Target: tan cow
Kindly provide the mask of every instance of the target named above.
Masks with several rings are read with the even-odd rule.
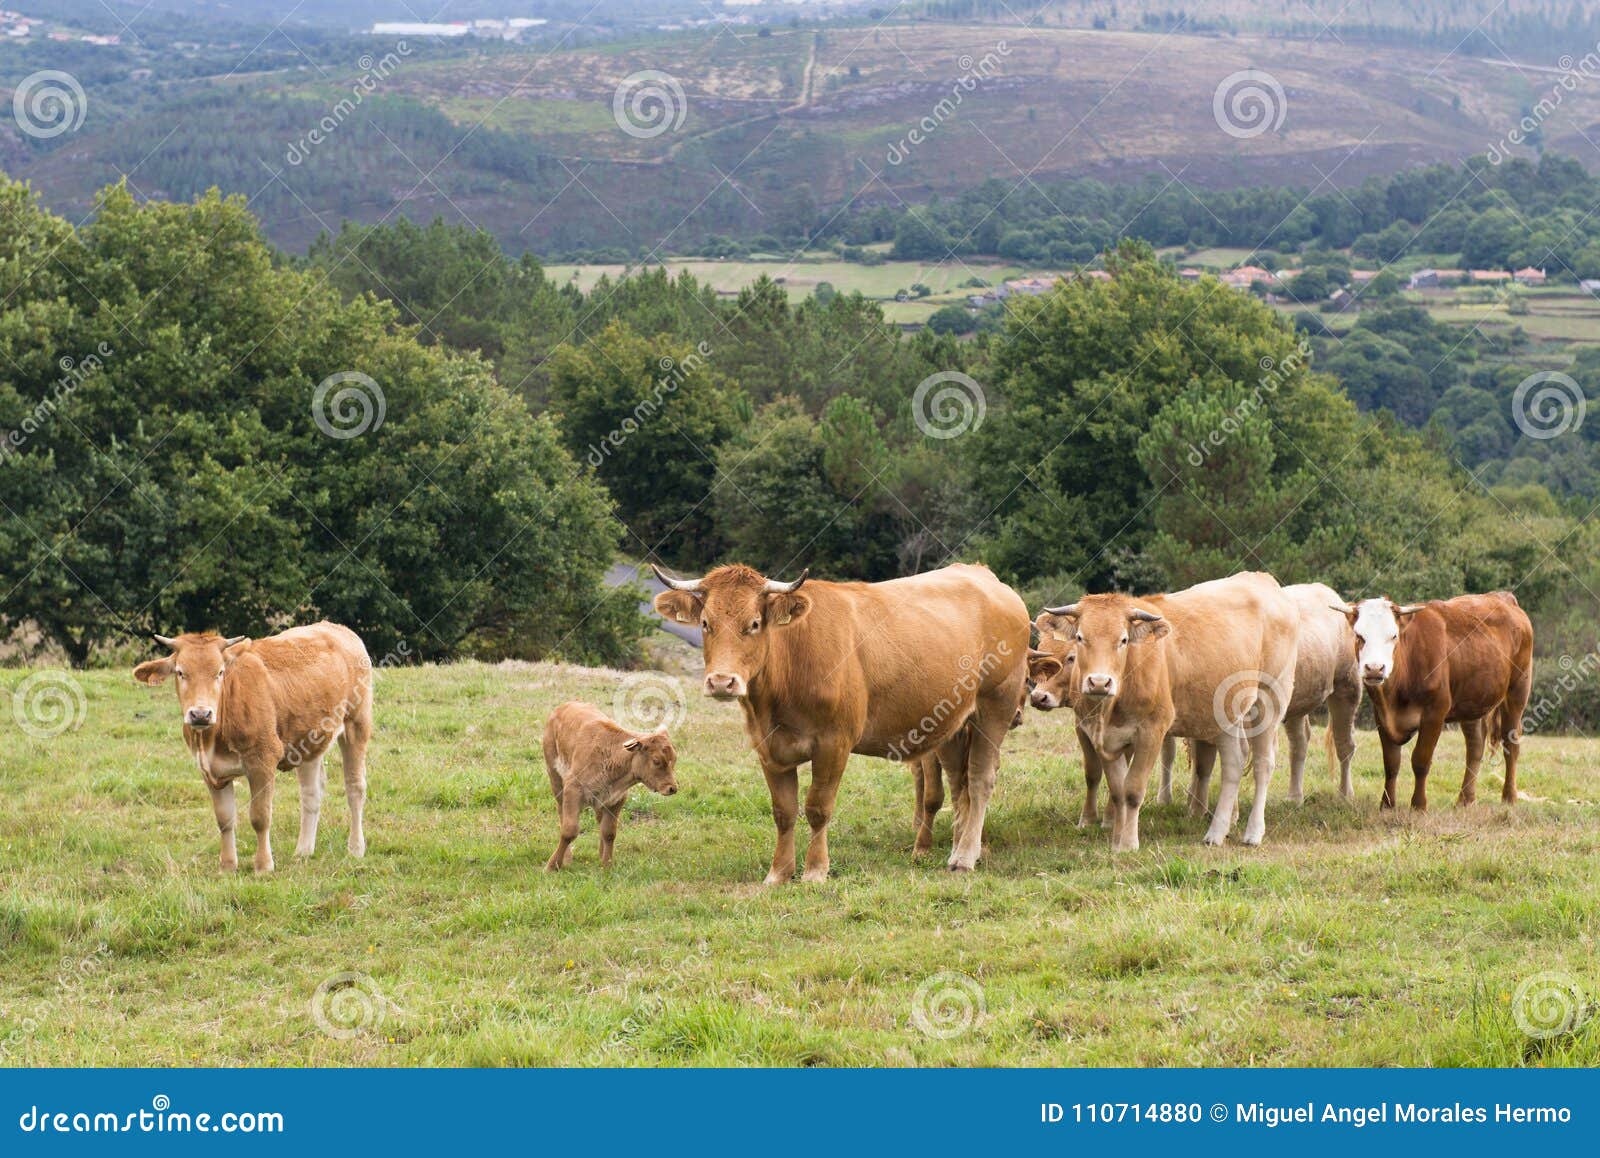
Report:
[[[1361,677],[1373,706],[1383,752],[1385,781],[1381,807],[1394,808],[1403,745],[1416,736],[1411,764],[1414,778],[1413,809],[1427,807],[1426,780],[1438,740],[1446,723],[1460,722],[1466,743],[1466,769],[1457,804],[1474,803],[1478,772],[1489,735],[1505,744],[1506,771],[1501,800],[1509,805],[1518,799],[1516,780],[1523,714],[1531,691],[1533,638],[1532,624],[1512,592],[1503,591],[1399,607],[1387,598],[1369,599],[1355,605],[1339,604],[1353,631]]]
[[[1299,627],[1298,613],[1274,578],[1264,573],[1242,573],[1171,594],[1136,598],[1118,594],[1092,595],[1071,606],[1047,609],[1042,624],[1072,640],[1075,663],[1048,674],[1037,687],[1072,704],[1080,728],[1099,758],[1109,785],[1113,850],[1138,849],[1138,821],[1148,780],[1169,734],[1215,746],[1223,768],[1223,789],[1204,842],[1221,845],[1231,828],[1242,776],[1246,741],[1254,759],[1256,792],[1242,843],[1256,845],[1263,839],[1265,802],[1275,760],[1276,734],[1292,693]]]
[[[547,722],[542,740],[546,770],[559,810],[559,842],[545,869],[553,872],[570,865],[583,807],[593,809],[600,834],[600,862],[609,867],[620,816],[629,790],[640,783],[667,797],[678,791],[675,775],[676,752],[665,731],[634,733],[620,727],[591,704],[573,700],[556,707]]]
[[[739,703],[771,795],[777,840],[766,884],[789,881],[795,872],[795,824],[798,812],[798,764],[812,764],[806,810],[811,832],[802,879],[824,881],[829,870],[828,829],[843,771],[851,753],[908,761],[931,752],[963,769],[955,805],[955,835],[948,868],[969,871],[980,857],[986,807],[993,789],[998,758],[1024,683],[1029,624],[1021,599],[983,566],[955,565],[921,575],[878,583],[772,581],[746,566],[732,565],[689,581],[656,574],[671,589],[656,596],[655,609],[666,618],[702,627],[706,695]],[[971,744],[964,744],[963,730],[971,723]]]
[[[156,686],[173,676],[182,713],[182,735],[210,792],[221,839],[221,866],[225,871],[237,868],[234,780],[242,775],[250,786],[250,821],[258,839],[253,867],[260,873],[274,869],[270,832],[274,780],[277,770],[295,770],[300,785],[301,821],[296,856],[313,855],[325,779],[322,761],[336,738],[340,744],[351,826],[346,849],[352,856],[364,856],[365,753],[372,729],[372,665],[361,639],[348,628],[324,621],[259,640],[192,632],[175,637],[153,636],[171,655],[139,664],[132,673],[137,681]]]

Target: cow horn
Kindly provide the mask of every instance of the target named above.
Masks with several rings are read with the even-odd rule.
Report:
[[[653,563],[650,563],[651,569],[659,580],[668,587],[674,590],[689,592],[700,592],[703,581],[703,577],[690,580],[682,580],[674,579]]]
[[[1357,608],[1345,603],[1338,604],[1328,604],[1330,609],[1348,616],[1354,612]]]
[[[226,638],[223,642],[223,649],[226,650],[236,646],[246,641],[250,638],[247,634]]]
[[[1420,603],[1416,604],[1402,605],[1395,607],[1395,613],[1398,615],[1411,615],[1423,609],[1427,605]]]
[[[170,649],[175,649],[177,642],[175,638],[167,637],[157,633],[152,633],[152,638],[158,643]]]
[[[1128,611],[1128,619],[1141,622],[1157,622],[1163,619],[1161,615],[1143,609],[1133,608]]]
[[[1044,609],[1046,613],[1069,618],[1077,618],[1080,613],[1080,603],[1075,603],[1070,605],[1066,605],[1059,607],[1047,607]]]
[[[802,569],[800,576],[791,582],[785,583],[770,578],[766,580],[765,593],[790,593],[798,589],[805,582],[810,568]]]

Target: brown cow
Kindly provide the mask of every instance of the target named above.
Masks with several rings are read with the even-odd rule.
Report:
[[[372,665],[361,639],[348,628],[325,621],[254,641],[245,636],[225,638],[209,633],[188,633],[175,637],[153,636],[171,655],[137,665],[132,675],[143,684],[158,685],[173,675],[182,712],[182,735],[209,789],[221,838],[221,866],[225,871],[237,868],[234,780],[243,775],[250,785],[250,820],[257,837],[254,868],[261,873],[274,869],[270,838],[275,771],[295,769],[300,784],[301,820],[296,856],[309,857],[314,851],[324,783],[323,759],[336,738],[340,744],[351,825],[347,848],[352,856],[364,856],[365,753],[372,729]]]
[[[1222,844],[1231,828],[1247,746],[1254,759],[1256,792],[1242,843],[1256,845],[1263,838],[1265,802],[1275,759],[1276,735],[1292,689],[1299,628],[1297,611],[1270,574],[1243,573],[1171,594],[1139,598],[1112,594],[1087,596],[1075,605],[1046,609],[1043,628],[1071,638],[1075,664],[1042,676],[1037,691],[1071,702],[1081,730],[1098,756],[1109,784],[1113,850],[1138,849],[1138,820],[1148,779],[1169,734],[1216,746],[1223,768],[1223,787],[1205,843]]]
[[[707,696],[738,701],[771,795],[777,842],[766,884],[789,881],[795,870],[795,824],[798,811],[798,765],[810,761],[812,773],[805,811],[812,831],[802,879],[824,881],[829,867],[827,830],[845,764],[852,753],[907,761],[934,751],[963,770],[955,803],[955,834],[948,868],[970,871],[980,856],[984,819],[1003,742],[1024,683],[1029,624],[1021,599],[983,566],[955,565],[926,574],[878,583],[774,581],[745,566],[731,565],[686,582],[655,572],[672,589],[655,596],[655,609],[669,619],[702,627]],[[964,744],[963,730],[971,723],[972,743]]]
[[[1373,706],[1383,752],[1385,775],[1382,808],[1394,808],[1403,745],[1415,736],[1413,809],[1426,809],[1426,779],[1440,734],[1447,723],[1460,722],[1466,742],[1466,770],[1457,803],[1461,806],[1475,801],[1476,779],[1491,727],[1505,746],[1506,769],[1502,800],[1514,804],[1522,718],[1531,689],[1533,635],[1531,622],[1512,593],[1503,591],[1399,607],[1387,598],[1367,599],[1353,606],[1339,604],[1353,628],[1362,680]]]
[[[545,868],[553,872],[569,865],[583,807],[592,808],[599,828],[601,865],[610,866],[620,816],[629,790],[640,783],[667,797],[678,792],[675,774],[676,751],[664,730],[646,734],[626,731],[589,703],[571,700],[554,709],[544,729],[543,746],[546,769],[558,807],[560,827],[559,843]]]

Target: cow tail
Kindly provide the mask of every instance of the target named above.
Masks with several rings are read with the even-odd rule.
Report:
[[[1328,765],[1328,771],[1331,778],[1338,779],[1340,774],[1340,765],[1335,737],[1333,731],[1333,719],[1331,713],[1324,735],[1324,749]]]
[[[1502,726],[1506,709],[1503,702],[1489,715],[1489,732],[1487,744],[1488,751],[1491,756],[1498,752],[1502,743]]]

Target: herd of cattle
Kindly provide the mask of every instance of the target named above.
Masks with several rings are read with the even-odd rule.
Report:
[[[1500,592],[1402,606],[1380,597],[1351,605],[1321,583],[1283,587],[1268,573],[1242,573],[1165,595],[1098,594],[1030,617],[1020,597],[982,565],[960,565],[881,583],[774,581],[747,567],[730,564],[691,581],[656,573],[668,588],[654,599],[658,614],[702,630],[706,696],[737,702],[770,792],[777,841],[766,883],[788,882],[795,873],[800,764],[812,765],[805,806],[810,832],[802,878],[824,880],[829,870],[828,829],[846,762],[852,753],[908,762],[916,782],[916,851],[926,853],[947,786],[955,814],[950,869],[971,870],[983,851],[983,828],[1004,741],[1026,702],[1043,712],[1070,707],[1085,769],[1086,794],[1079,826],[1100,823],[1098,788],[1106,781],[1112,849],[1137,850],[1140,811],[1155,764],[1163,765],[1159,800],[1170,801],[1175,740],[1188,742],[1193,770],[1187,805],[1194,816],[1208,811],[1211,771],[1221,762],[1221,788],[1204,841],[1223,844],[1235,823],[1243,772],[1251,766],[1256,790],[1241,842],[1260,844],[1280,724],[1290,739],[1290,800],[1301,800],[1312,712],[1329,710],[1328,744],[1349,798],[1355,721],[1363,686],[1373,707],[1386,770],[1382,806],[1393,808],[1404,745],[1414,739],[1412,808],[1426,808],[1426,778],[1444,725],[1458,723],[1466,741],[1466,772],[1457,803],[1472,803],[1485,748],[1505,748],[1504,802],[1514,802],[1522,717],[1530,693],[1533,628],[1512,593]],[[153,685],[175,676],[185,740],[213,797],[224,869],[236,868],[234,779],[248,780],[257,871],[269,870],[273,778],[279,769],[298,772],[302,813],[297,856],[314,852],[326,750],[339,741],[351,815],[350,854],[364,853],[365,750],[372,730],[372,666],[360,638],[346,628],[324,622],[259,640],[202,633],[156,638],[170,654],[137,666],[134,678]],[[609,863],[625,794],[638,783],[668,795],[676,791],[676,754],[667,734],[628,732],[588,704],[568,703],[552,712],[544,736],[545,764],[559,808],[560,840],[547,868],[569,864],[583,808],[596,812],[603,862]]]

